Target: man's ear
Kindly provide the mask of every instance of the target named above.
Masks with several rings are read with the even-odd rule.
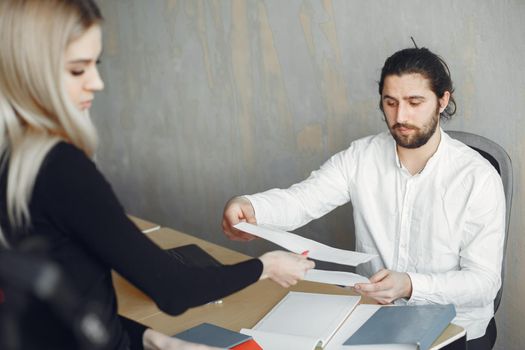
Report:
[[[439,113],[442,113],[448,105],[450,97],[450,93],[449,91],[445,91],[442,97],[438,99],[439,105]]]

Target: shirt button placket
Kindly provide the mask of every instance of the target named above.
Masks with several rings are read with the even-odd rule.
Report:
[[[399,248],[398,271],[405,271],[407,266],[408,258],[408,241],[410,229],[410,225],[411,207],[410,203],[412,183],[412,179],[408,179],[406,183],[405,189],[405,193],[403,199],[402,213],[401,222],[401,228],[399,238]]]

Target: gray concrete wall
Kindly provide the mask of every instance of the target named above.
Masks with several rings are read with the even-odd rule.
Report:
[[[522,255],[525,250],[524,190],[525,168],[525,75],[523,71],[525,60],[525,2],[521,0],[403,1],[283,0],[253,1],[100,0],[106,20],[104,35],[105,45],[101,68],[107,89],[97,97],[92,113],[102,140],[97,160],[129,212],[160,223],[251,254],[257,254],[273,247],[263,242],[245,244],[229,242],[222,236],[220,224],[223,205],[230,196],[260,191],[273,187],[286,187],[304,178],[334,153],[345,148],[356,138],[383,131],[385,127],[378,109],[377,81],[384,59],[397,50],[411,45],[410,37],[444,57],[449,64],[456,87],[458,114],[445,128],[479,133],[499,143],[509,152],[514,164],[515,190],[503,303],[498,313],[498,349],[521,349],[525,343],[525,335],[520,326],[525,314],[522,298],[525,293],[525,266]],[[349,204],[300,230],[305,235],[338,247],[353,248],[353,231]]]

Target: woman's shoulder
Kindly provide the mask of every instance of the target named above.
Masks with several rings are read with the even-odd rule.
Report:
[[[50,149],[43,162],[40,168],[38,179],[46,182],[53,178],[52,182],[69,181],[85,178],[98,172],[94,163],[83,151],[74,145],[64,141],[59,141]]]
[[[46,161],[54,161],[63,159],[84,161],[89,159],[83,151],[74,145],[65,141],[59,141],[51,148],[46,158]]]

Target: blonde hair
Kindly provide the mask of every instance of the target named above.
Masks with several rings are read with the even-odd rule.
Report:
[[[64,140],[84,151],[87,156],[93,156],[97,143],[96,131],[88,115],[78,110],[67,96],[63,83],[65,71],[64,53],[68,45],[83,34],[92,26],[101,22],[102,18],[96,4],[91,0],[1,0],[0,5],[0,151],[2,157],[2,167],[7,166],[7,206],[8,219],[11,227],[22,228],[30,223],[29,205],[36,177],[43,161],[49,151],[57,142]],[[0,238],[6,246],[6,240],[0,232]]]

